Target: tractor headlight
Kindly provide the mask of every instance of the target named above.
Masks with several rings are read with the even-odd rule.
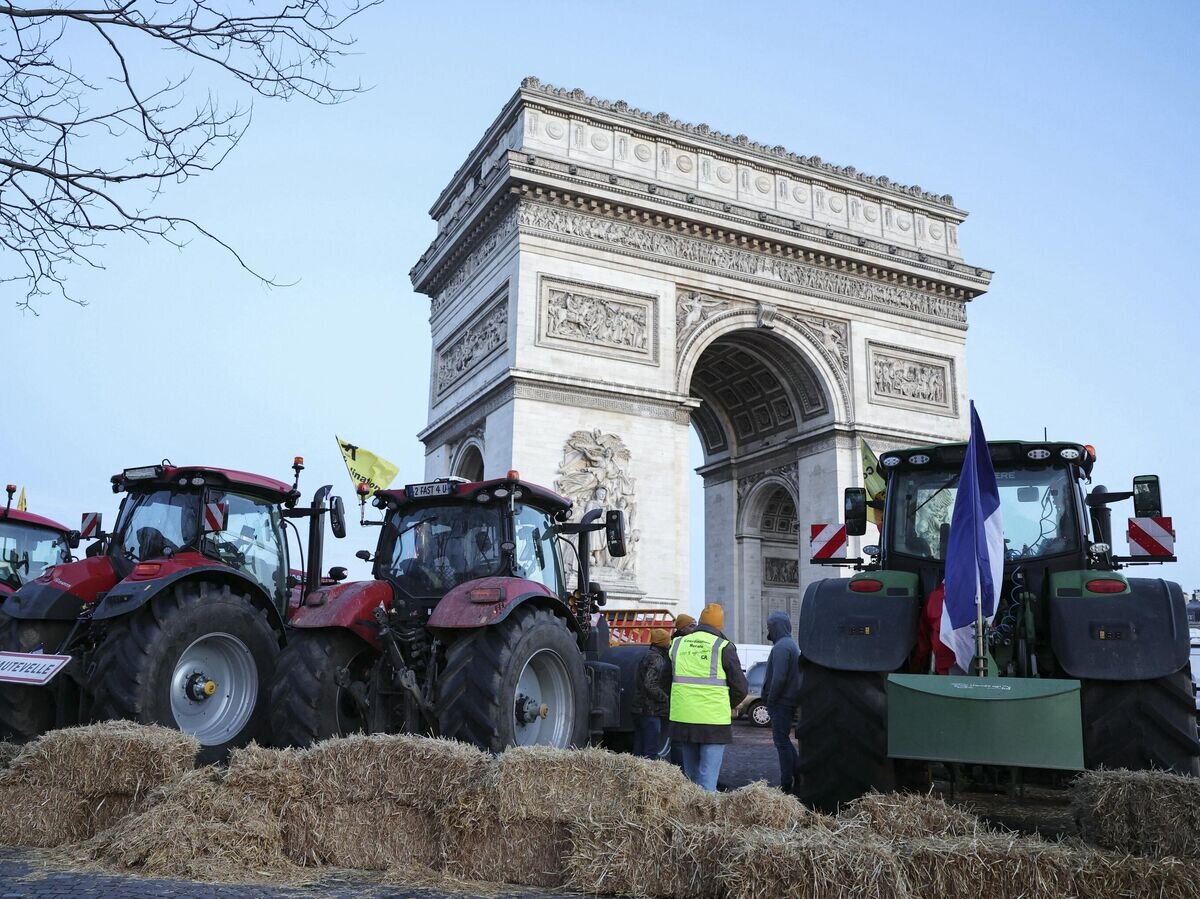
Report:
[[[1062,459],[1072,461],[1076,460],[1080,458],[1080,453],[1077,449],[1068,447],[1061,450],[1059,455]]]
[[[921,465],[928,464],[930,460],[930,456],[923,454],[916,454],[908,457],[908,463],[915,465]]]
[[[882,459],[881,463],[884,467],[891,468],[897,466],[901,461],[899,457],[895,456],[888,456]]]
[[[1027,457],[1032,460],[1037,461],[1042,461],[1050,458],[1051,454],[1048,449],[1040,448],[1032,449],[1027,452]]]

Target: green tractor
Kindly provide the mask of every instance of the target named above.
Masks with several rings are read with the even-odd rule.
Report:
[[[861,487],[845,490],[846,533],[864,535],[869,508],[879,515],[880,543],[863,549],[867,560],[814,558],[814,562],[852,565],[855,575],[812,582],[805,592],[798,624],[802,688],[796,732],[800,751],[798,794],[809,804],[829,810],[872,789],[884,791],[929,782],[930,761],[947,764],[953,772],[999,773],[1005,769],[1069,772],[1100,767],[1163,770],[1200,776],[1200,743],[1197,736],[1185,601],[1180,585],[1159,579],[1127,577],[1121,570],[1131,564],[1174,560],[1169,518],[1163,520],[1157,476],[1138,476],[1131,491],[1087,490],[1096,457],[1092,447],[1073,443],[989,442],[1004,524],[1003,586],[995,617],[982,631],[979,671],[963,672],[935,652],[949,526],[967,444],[939,445],[885,453],[879,460],[886,487],[883,499],[869,500]],[[1136,517],[1130,520],[1130,557],[1114,555],[1111,504],[1133,498]],[[1137,526],[1157,530],[1158,544]]]

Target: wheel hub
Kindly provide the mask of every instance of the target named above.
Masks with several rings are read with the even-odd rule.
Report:
[[[216,746],[231,740],[243,729],[255,710],[259,685],[257,663],[248,646],[240,637],[225,632],[210,632],[200,636],[184,649],[176,661],[169,691],[171,712],[179,729],[196,737],[202,746]]]
[[[217,693],[218,685],[215,681],[210,679],[202,672],[194,671],[187,679],[184,690],[188,698],[196,702],[202,702]]]
[[[539,703],[536,699],[521,692],[517,697],[515,707],[515,714],[517,722],[522,725],[528,725],[540,719],[545,720],[549,714],[549,706],[544,703]]]

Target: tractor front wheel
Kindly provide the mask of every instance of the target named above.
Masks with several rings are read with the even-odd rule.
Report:
[[[1088,768],[1125,768],[1133,770],[1158,769],[1186,775],[1200,775],[1200,742],[1197,737],[1196,711],[1189,665],[1181,670],[1164,678],[1136,681],[1107,681],[1087,680],[1082,682],[1081,699],[1085,763]]]
[[[263,610],[254,606],[249,597],[234,595],[226,585],[186,583],[153,597],[146,605],[131,614],[110,621],[108,633],[97,650],[95,671],[90,686],[94,695],[93,716],[96,720],[124,719],[173,727],[196,737],[201,746],[199,762],[206,763],[223,760],[231,749],[266,737],[268,688],[273,679],[279,654],[279,641]]]
[[[823,811],[833,812],[841,804],[857,798],[872,790],[887,792],[895,789],[895,770],[887,752],[887,718],[886,673],[834,670],[800,659],[800,693],[796,734],[799,750],[796,791],[798,797],[807,804]]]
[[[345,630],[301,630],[292,630],[289,641],[281,654],[275,677],[270,688],[269,715],[274,745],[278,747],[306,747],[324,739],[345,736],[366,730],[361,701],[365,696],[366,684],[377,655],[362,639]],[[364,695],[356,700],[353,691],[356,685]]]
[[[548,610],[530,607],[514,610],[507,619],[489,627],[468,632],[448,645],[437,691],[437,715],[440,735],[496,752],[515,745],[546,745],[563,748],[586,744],[589,734],[589,692],[582,653],[566,623]]]
[[[2,682],[0,686],[0,741],[25,743],[56,726],[56,700],[53,688],[48,686],[28,686]],[[50,654],[55,653],[69,632],[73,622],[15,619],[0,613],[0,650],[25,653],[37,650]]]

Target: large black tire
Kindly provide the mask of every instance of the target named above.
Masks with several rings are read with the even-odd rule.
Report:
[[[24,743],[55,727],[57,718],[55,691],[50,687],[40,687],[4,683],[0,685],[0,741]],[[44,652],[55,653],[71,629],[72,622],[16,619],[0,613],[0,650],[12,652],[28,652],[42,647]]]
[[[1159,769],[1187,775],[1200,775],[1200,741],[1197,737],[1196,712],[1189,666],[1176,673],[1160,679],[1122,682],[1089,680],[1082,683],[1081,698],[1085,765],[1089,768],[1127,768],[1133,770]]]
[[[512,745],[544,744],[564,747],[585,745],[589,736],[589,691],[582,654],[567,624],[548,610],[531,607],[518,608],[499,624],[469,632],[446,646],[444,667],[439,678],[436,707],[440,734],[497,753]],[[546,676],[538,675],[539,683],[547,681],[547,696],[541,698],[547,709],[547,717],[530,720],[528,703],[522,710],[523,724],[517,724],[518,679],[532,661],[535,675],[541,666]],[[561,678],[558,701],[552,701],[549,683],[556,676]]]
[[[830,669],[800,659],[800,692],[796,733],[799,749],[796,794],[804,803],[823,811],[833,812],[841,804],[855,799],[872,790],[890,791],[895,788],[894,766],[887,753],[887,720],[886,673],[843,671]]]
[[[340,629],[304,630],[291,630],[288,642],[281,654],[269,695],[269,718],[273,744],[278,747],[306,747],[325,739],[366,731],[366,723],[349,690],[338,683],[340,670],[349,670],[354,679],[364,682],[378,654],[353,633]]]
[[[228,586],[189,582],[160,593],[135,612],[110,621],[108,633],[96,651],[96,666],[89,685],[94,697],[92,716],[97,720],[120,719],[159,724],[193,733],[201,742],[200,763],[224,760],[230,750],[255,740],[266,743],[269,684],[273,681],[279,654],[279,637],[270,625],[265,611],[255,606],[249,597],[233,594]],[[200,653],[206,652],[219,661],[222,653],[229,653],[231,666],[245,666],[219,683],[214,677],[215,692],[206,698],[188,699],[188,689],[202,691],[202,684],[210,675]],[[175,709],[202,717],[178,721]],[[215,701],[215,715],[205,721],[205,715]]]

